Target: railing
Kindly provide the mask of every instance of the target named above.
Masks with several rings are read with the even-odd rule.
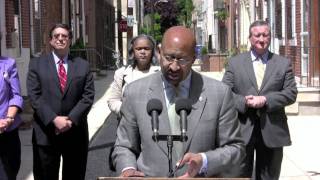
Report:
[[[74,57],[81,57],[89,62],[91,71],[95,72],[99,72],[100,70],[104,69],[105,65],[103,61],[103,57],[100,52],[98,52],[95,48],[87,47],[88,48],[80,49],[71,49],[70,52]]]
[[[125,59],[121,56],[120,52],[119,52],[114,49],[107,46],[104,46],[104,49],[110,52],[111,52],[112,56],[113,57],[109,58],[108,57],[109,61],[107,64],[110,65],[108,66],[112,65],[114,66],[109,68],[119,68],[123,66],[123,62]],[[111,62],[110,60],[111,58]]]
[[[297,86],[300,87],[308,87],[319,88],[320,86],[319,82],[320,68],[320,47],[303,47],[295,46],[283,47],[284,46],[280,47],[280,54],[285,56],[290,59],[291,59],[294,72],[296,78]]]

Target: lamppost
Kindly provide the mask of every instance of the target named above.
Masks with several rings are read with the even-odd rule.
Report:
[[[155,18],[154,13],[155,15],[155,10],[156,6],[160,3],[166,3],[169,1],[167,0],[156,0],[152,6],[151,9],[151,15],[152,13],[151,20],[151,29],[153,38],[155,38],[154,26],[155,22]]]

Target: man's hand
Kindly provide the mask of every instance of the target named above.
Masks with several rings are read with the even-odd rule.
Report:
[[[53,121],[54,124],[56,128],[55,132],[57,135],[64,132],[68,131],[72,126],[72,121],[66,116],[57,116]]]
[[[121,173],[120,177],[143,177],[145,176],[143,172],[135,170],[136,169],[128,169],[126,170],[125,170]]]
[[[255,108],[259,108],[263,107],[266,103],[266,97],[264,96],[259,96],[247,95],[249,96],[245,96],[246,104],[248,107]]]
[[[202,156],[198,153],[199,154],[191,153],[186,153],[183,158],[180,163],[181,163],[181,167],[182,166],[185,164],[189,165],[188,166],[187,172],[183,175],[177,178],[190,178],[194,177],[199,173],[200,169],[202,166],[203,161]]]

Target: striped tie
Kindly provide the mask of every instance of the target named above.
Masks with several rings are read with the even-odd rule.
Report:
[[[66,86],[67,76],[65,68],[63,65],[64,61],[61,59],[60,61],[59,59],[58,66],[59,64],[58,73],[59,79],[61,92],[64,92]]]
[[[260,90],[262,82],[264,77],[265,71],[265,66],[262,61],[260,57],[259,57],[255,60],[257,61],[254,71],[255,69],[255,74],[258,87],[259,91]]]

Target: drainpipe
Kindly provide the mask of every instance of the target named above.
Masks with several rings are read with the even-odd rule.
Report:
[[[34,48],[35,50],[34,39],[34,29],[33,14],[34,16],[33,9],[33,1],[31,0],[29,1],[30,11],[29,9],[30,13],[30,35],[31,51],[32,56],[35,52],[33,51],[35,51]]]
[[[82,19],[81,17],[82,21],[82,35],[84,44],[86,44],[87,40],[86,35],[86,25],[85,12],[84,5],[85,7],[84,0],[81,0],[81,9],[82,13],[81,11]]]
[[[22,20],[21,16],[22,18],[21,9],[21,0],[18,0],[19,12],[19,33],[18,31],[19,35],[19,52],[21,58],[22,55]]]

